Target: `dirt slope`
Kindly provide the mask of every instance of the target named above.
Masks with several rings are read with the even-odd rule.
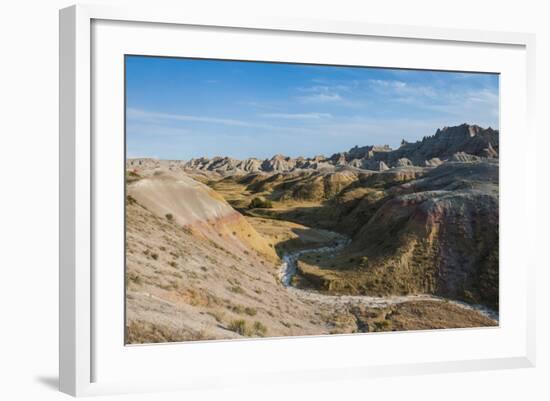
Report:
[[[353,293],[377,295],[394,294],[431,293],[475,303],[482,303],[498,310],[498,163],[484,161],[447,163],[430,171],[418,179],[384,189],[371,188],[367,180],[367,187],[356,195],[362,198],[346,209],[342,222],[353,228],[353,243],[332,260],[316,263],[314,254],[304,259],[300,267],[303,274],[320,283],[326,290],[339,293]]]
[[[250,225],[240,214],[236,211],[217,193],[205,185],[196,181],[182,173],[158,172],[142,178],[128,185],[127,195],[155,215],[164,218],[213,240],[218,241],[223,238],[223,242],[231,248],[243,251],[249,248],[254,251],[273,261],[277,261],[277,256],[273,249]]]

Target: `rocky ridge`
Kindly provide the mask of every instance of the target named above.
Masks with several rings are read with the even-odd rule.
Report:
[[[213,173],[224,175],[258,173],[282,173],[306,170],[325,171],[333,171],[347,168],[364,170],[383,171],[397,167],[417,166],[422,167],[437,167],[445,161],[459,161],[489,159],[498,158],[499,142],[499,131],[491,128],[483,128],[476,125],[463,124],[458,126],[439,129],[433,134],[413,143],[403,140],[399,148],[393,149],[387,145],[381,146],[368,146],[360,147],[356,146],[345,152],[339,152],[327,157],[320,155],[312,157],[301,157],[293,158],[278,154],[269,159],[262,160],[255,158],[240,160],[229,157],[199,158],[194,158],[188,161],[179,160],[165,161],[160,161],[152,159],[128,159],[127,168],[150,168],[165,163],[172,169],[182,169],[186,171]]]

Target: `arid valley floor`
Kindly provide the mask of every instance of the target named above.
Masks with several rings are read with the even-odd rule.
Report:
[[[222,339],[494,326],[498,325],[498,246],[499,202],[498,131],[467,124],[443,129],[415,143],[403,142],[399,149],[373,146],[358,147],[329,156],[291,158],[280,155],[264,160],[253,159],[237,160],[226,157],[179,160],[127,159],[126,167],[126,276],[127,344]]]

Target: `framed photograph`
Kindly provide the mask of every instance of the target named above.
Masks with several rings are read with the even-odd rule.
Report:
[[[355,22],[278,19],[229,20],[219,17],[160,12],[152,9],[114,9],[102,6],[74,6],[60,11],[60,389],[74,395],[194,389],[299,380],[320,380],[533,366],[535,358],[533,265],[534,177],[528,173],[529,145],[533,143],[534,36],[526,34],[375,25]]]

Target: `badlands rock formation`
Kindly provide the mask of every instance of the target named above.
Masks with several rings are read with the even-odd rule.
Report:
[[[292,285],[330,295],[353,295],[385,297],[431,294],[475,305],[481,304],[498,312],[499,242],[498,131],[467,124],[438,130],[434,134],[414,143],[403,142],[397,150],[384,145],[358,147],[326,157],[322,156],[291,158],[280,154],[265,160],[253,158],[239,160],[228,157],[198,158],[187,161],[175,160],[133,159],[127,160],[127,338],[129,342],[149,342],[236,337],[317,334],[326,333],[493,325],[494,321],[451,304],[417,301],[372,309],[364,305],[305,301],[281,286],[278,276],[280,257],[291,250],[317,246],[324,241],[330,245],[336,235],[349,237],[349,244],[329,257],[311,252],[299,257]],[[255,196],[272,201],[273,208],[256,209],[249,206]]]
[[[388,146],[373,146],[355,147],[346,152],[335,153],[329,157],[321,156],[292,158],[278,154],[269,159],[261,160],[254,158],[239,160],[228,157],[215,157],[211,159],[202,157],[186,161],[165,161],[171,168],[194,172],[210,172],[224,175],[254,173],[262,172],[271,173],[283,173],[304,170],[333,170],[345,167],[378,171],[383,171],[393,167],[416,166],[436,167],[444,161],[452,159],[454,155],[459,154],[454,158],[474,157],[486,159],[493,158],[498,158],[498,150],[499,146],[498,131],[490,128],[484,129],[476,125],[463,124],[455,127],[447,127],[437,130],[434,135],[425,137],[420,141],[410,143],[403,141],[398,149],[392,149]],[[127,168],[151,168],[160,162],[151,159],[134,159],[127,162]]]

